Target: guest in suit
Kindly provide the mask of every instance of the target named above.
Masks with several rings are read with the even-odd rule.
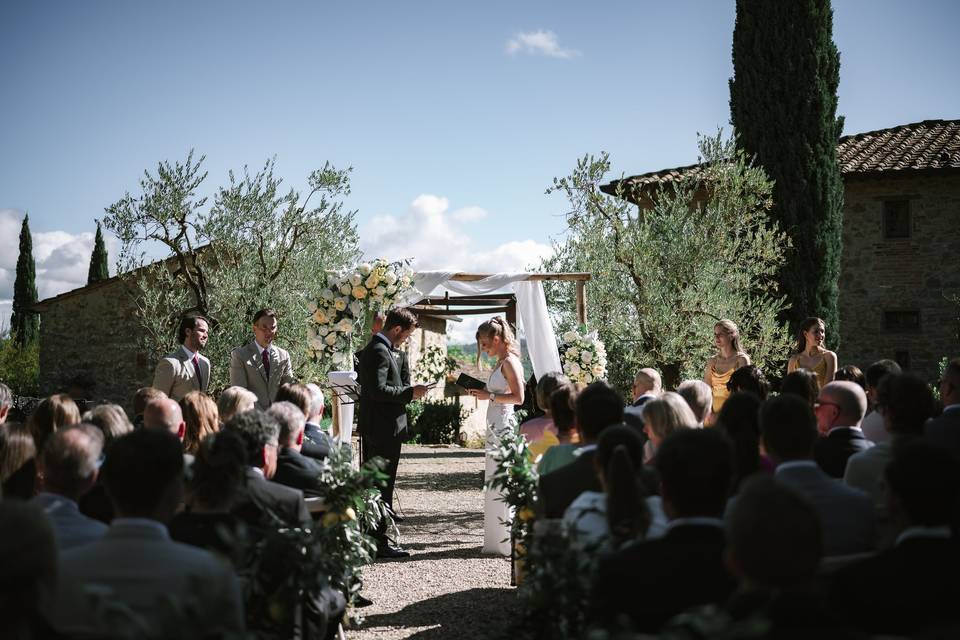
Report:
[[[274,400],[281,385],[296,382],[289,353],[273,344],[278,330],[276,310],[266,308],[258,311],[253,318],[253,330],[255,338],[251,343],[233,350],[231,354],[230,375],[230,384],[248,389],[257,396],[257,409],[266,410]]]
[[[605,428],[623,422],[624,407],[622,397],[611,387],[603,382],[593,382],[577,396],[575,410],[581,445],[574,461],[540,477],[539,484],[540,506],[546,518],[561,518],[568,507],[584,491],[598,492],[602,490],[594,466],[594,459],[598,439]]]
[[[836,606],[837,613],[871,634],[917,637],[955,637],[960,626],[960,610],[956,602],[956,577],[960,572],[960,547],[950,525],[955,518],[960,489],[957,461],[947,452],[921,439],[896,447],[893,459],[886,469],[885,477],[889,491],[888,510],[902,529],[894,547],[860,563],[842,568],[835,574],[831,590],[831,600]]]
[[[405,378],[401,360],[393,351],[405,342],[419,325],[415,315],[407,309],[394,309],[387,314],[382,331],[373,337],[361,353],[358,374],[360,393],[358,427],[363,439],[361,456],[364,463],[375,456],[386,460],[387,485],[380,490],[384,501],[393,510],[393,494],[404,431],[407,427],[406,406],[410,401],[422,398],[428,389],[423,385],[410,385],[408,368]],[[383,526],[375,533],[378,543],[378,557],[393,558],[409,556],[407,552],[389,544]]]
[[[646,402],[659,396],[662,392],[662,383],[660,374],[655,368],[644,368],[639,370],[635,376],[631,391],[632,400],[629,406],[625,408],[623,422],[642,431],[643,427],[642,408]]]
[[[817,436],[815,419],[808,405],[800,398],[791,394],[782,394],[768,400],[760,409],[760,426],[764,445],[768,454],[776,465],[775,480],[793,489],[811,501],[819,516],[823,530],[822,537],[826,555],[844,555],[872,551],[875,547],[877,534],[876,517],[872,501],[867,494],[847,486],[826,474],[811,457]]]
[[[630,544],[600,560],[589,600],[588,618],[592,624],[649,633],[655,632],[671,617],[692,606],[723,603],[734,589],[735,581],[724,566],[723,555],[725,544],[722,517],[733,472],[732,449],[726,437],[715,429],[681,429],[667,437],[658,451],[656,465],[660,478],[663,509],[669,521],[664,538]]]
[[[944,406],[942,415],[930,421],[925,428],[926,438],[931,442],[947,449],[952,452],[954,456],[960,459],[960,359],[954,359],[949,363],[939,384],[941,400]]]
[[[78,505],[79,498],[95,485],[98,475],[98,462],[102,452],[103,440],[96,437],[95,432],[83,428],[71,427],[57,432],[50,437],[41,455],[41,492],[31,500],[44,510],[52,523],[58,549],[62,551],[74,548],[101,538],[108,528],[105,524],[81,514]]]
[[[211,367],[209,359],[200,353],[207,343],[208,335],[208,322],[205,317],[195,314],[188,314],[182,318],[179,325],[177,339],[181,346],[174,352],[163,357],[158,363],[154,376],[153,387],[163,392],[175,401],[180,401],[187,393],[194,391],[207,392],[210,380]]]
[[[135,393],[132,402],[134,414],[132,422],[134,429],[138,429],[142,427],[143,423],[143,413],[148,403],[152,400],[158,397],[166,397],[165,393],[151,386],[138,388]]]
[[[276,401],[267,412],[280,423],[279,444],[277,463],[277,470],[273,478],[274,482],[301,490],[307,495],[316,494],[320,491],[319,481],[320,467],[315,460],[300,454],[304,439],[305,417],[300,409],[290,402]]]
[[[267,528],[281,526],[310,528],[312,523],[301,491],[270,481],[276,473],[280,424],[268,413],[258,410],[252,410],[235,416],[223,428],[233,431],[243,439],[248,455],[245,486],[237,503],[232,512],[243,520],[256,535],[262,535]]]
[[[13,405],[13,396],[11,391],[8,386],[0,382],[0,424],[5,422]]]
[[[54,632],[45,619],[45,595],[54,587],[57,577],[58,551],[50,521],[36,504],[19,500],[0,500],[0,568],[1,583],[0,608],[2,612],[2,637],[13,639],[55,640],[62,637]]]
[[[867,402],[864,390],[854,383],[845,381],[827,383],[820,391],[814,406],[818,429],[822,437],[816,444],[814,454],[816,462],[831,477],[842,479],[850,456],[871,447],[873,443],[865,438],[860,425],[866,411]]]
[[[288,402],[293,404],[303,413],[306,420],[303,441],[300,453],[305,456],[315,459],[322,459],[329,456],[331,449],[335,446],[332,439],[321,429],[320,424],[324,408],[324,404],[322,392],[316,384],[285,384],[278,391],[275,402]]]
[[[180,443],[172,434],[142,429],[117,439],[102,469],[107,489],[118,514],[103,538],[61,554],[60,579],[53,602],[51,621],[55,629],[68,635],[90,637],[142,635],[145,628],[159,637],[180,637],[187,628],[200,637],[219,637],[226,634],[243,634],[244,620],[239,584],[231,568],[204,551],[169,540],[166,525],[182,501],[183,458]]]
[[[144,419],[143,428],[147,430],[153,430],[169,432],[182,442],[186,432],[186,425],[180,405],[170,397],[161,397],[150,401],[144,411]]]
[[[868,401],[868,412],[861,424],[864,435],[867,439],[877,444],[889,440],[891,434],[886,431],[883,417],[879,410],[877,399],[877,392],[881,380],[886,376],[892,374],[900,374],[902,371],[900,366],[895,360],[883,359],[871,364],[864,373],[865,383],[865,391]]]

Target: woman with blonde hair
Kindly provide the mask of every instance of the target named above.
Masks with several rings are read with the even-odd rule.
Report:
[[[125,434],[133,431],[134,427],[123,408],[116,404],[101,404],[84,413],[82,417],[83,422],[95,425],[103,433],[104,451],[115,440]]]
[[[254,408],[257,400],[256,395],[245,388],[237,386],[230,386],[223,390],[217,402],[218,412],[221,425],[226,423],[237,414],[246,412]]]
[[[704,371],[704,382],[711,386],[713,395],[712,415],[718,415],[726,399],[730,394],[728,383],[734,371],[751,363],[750,358],[742,348],[740,344],[739,329],[733,321],[726,319],[717,322],[714,326],[714,343],[719,353],[708,359]]]
[[[789,359],[787,367],[788,374],[799,369],[806,369],[815,373],[820,388],[833,381],[837,370],[837,354],[824,348],[825,330],[825,323],[821,318],[811,317],[803,321],[798,329],[796,353]]]
[[[485,479],[489,481],[496,468],[492,453],[498,449],[502,438],[515,433],[514,405],[523,404],[525,387],[519,345],[510,326],[503,317],[498,316],[481,324],[476,333],[478,344],[478,357],[481,350],[497,360],[484,390],[469,389],[469,394],[479,399],[488,401],[486,417],[487,429],[486,445],[487,449]],[[483,552],[502,555],[510,555],[509,533],[504,523],[510,519],[509,508],[498,493],[488,489],[485,493],[485,519]]]
[[[185,453],[196,454],[201,442],[207,437],[219,431],[219,414],[217,405],[208,395],[196,390],[188,393],[181,399],[180,405],[186,427],[183,444]]]
[[[33,437],[37,451],[42,451],[48,437],[60,428],[80,423],[81,419],[79,410],[73,399],[68,394],[56,394],[42,400],[31,415],[27,424],[29,430]]]
[[[671,433],[679,429],[688,428],[696,428],[698,423],[696,417],[683,397],[675,392],[665,392],[660,396],[649,401],[643,405],[642,414],[644,425],[644,432],[649,440],[648,462],[653,458],[662,441]]]

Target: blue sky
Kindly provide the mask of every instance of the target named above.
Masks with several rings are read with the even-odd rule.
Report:
[[[11,295],[17,222],[27,210],[43,257],[37,255],[42,297],[83,284],[95,217],[128,190],[136,191],[141,173],[163,159],[183,159],[191,148],[207,155],[209,190],[224,182],[227,170],[256,167],[275,154],[279,174],[292,186],[301,187],[308,173],[326,162],[355,167],[349,208],[357,208],[363,248],[382,255],[411,252],[422,267],[459,266],[465,269],[514,269],[541,255],[563,228],[564,201],[543,195],[553,176],[565,175],[583,153],[610,151],[616,172],[636,173],[692,162],[696,157],[696,134],[729,127],[728,96],[735,3],[718,0],[659,2],[199,2],[7,1],[0,7],[0,301]],[[928,119],[960,117],[960,83],[958,79],[960,1],[836,0],[834,37],[841,52],[840,113],[846,117],[846,134]]]

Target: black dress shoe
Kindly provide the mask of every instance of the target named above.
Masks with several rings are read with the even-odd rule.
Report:
[[[372,605],[373,601],[365,597],[361,594],[357,594],[354,599],[354,606],[358,608],[366,607]]]
[[[392,546],[388,544],[378,545],[376,557],[380,559],[392,559],[405,558],[410,556],[409,552],[399,547]]]
[[[405,518],[393,512],[392,517],[392,518],[395,523],[401,523],[405,521]]]

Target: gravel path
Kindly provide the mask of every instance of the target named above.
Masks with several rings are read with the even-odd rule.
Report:
[[[405,521],[399,525],[401,545],[413,554],[408,559],[380,561],[364,569],[364,594],[375,603],[361,611],[366,618],[359,628],[346,630],[348,639],[391,640],[399,638],[438,639],[499,638],[503,636],[516,604],[515,590],[510,585],[510,559],[480,555],[483,538],[483,500],[482,493],[483,451],[456,447],[430,447],[403,445],[394,502]]]

